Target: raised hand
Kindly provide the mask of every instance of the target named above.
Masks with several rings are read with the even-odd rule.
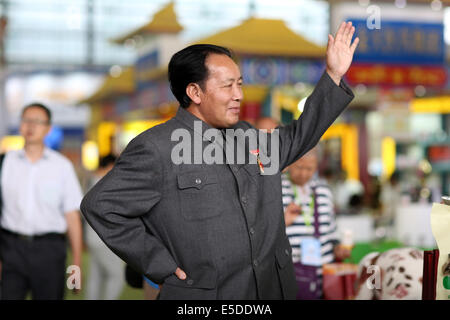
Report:
[[[351,44],[351,42],[355,29],[350,22],[342,22],[336,34],[335,38],[331,35],[328,36],[328,41],[326,57],[326,70],[329,75],[338,86],[342,77],[346,73],[350,66],[352,61],[353,55],[359,42],[358,36]]]

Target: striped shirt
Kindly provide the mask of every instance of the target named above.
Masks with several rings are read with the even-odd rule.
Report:
[[[314,213],[311,212],[311,224],[305,223],[305,215],[311,211],[311,205],[312,201],[313,189],[315,193],[319,217],[319,238],[321,245],[321,256],[322,264],[330,263],[334,261],[334,257],[333,252],[334,246],[338,241],[333,201],[331,192],[326,182],[320,179],[312,179],[302,188],[292,184],[287,175],[283,173],[282,178],[282,191],[283,209],[285,210],[288,205],[293,202],[299,204],[302,209],[303,214],[298,215],[292,225],[286,227],[286,233],[289,239],[292,249],[293,262],[299,262],[301,255],[301,240],[307,237],[314,237]],[[319,272],[321,275],[321,267]]]

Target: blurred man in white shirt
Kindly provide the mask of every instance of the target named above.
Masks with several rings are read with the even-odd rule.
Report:
[[[1,176],[2,204],[0,254],[2,286],[2,299],[24,299],[30,290],[33,299],[63,299],[65,282],[66,244],[66,232],[70,241],[74,265],[81,266],[82,232],[79,208],[82,196],[81,189],[71,162],[61,154],[44,146],[44,140],[51,127],[51,111],[40,103],[34,103],[25,107],[22,113],[20,132],[26,141],[23,149],[9,152],[5,155]]]

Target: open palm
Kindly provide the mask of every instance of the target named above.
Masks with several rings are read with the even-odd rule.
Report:
[[[340,26],[334,39],[332,35],[328,36],[327,54],[326,59],[327,71],[331,78],[337,83],[339,83],[342,76],[346,73],[350,66],[352,61],[353,55],[359,42],[359,38],[355,38],[352,44],[351,42],[355,29],[350,22],[346,23],[344,21]]]

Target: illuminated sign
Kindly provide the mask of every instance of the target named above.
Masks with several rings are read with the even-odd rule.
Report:
[[[266,57],[248,57],[242,59],[240,65],[242,71],[244,83],[247,84],[258,84],[275,85],[290,84],[300,82],[313,83],[317,83],[326,67],[322,61],[310,61],[299,59],[274,58]]]
[[[361,39],[354,56],[354,62],[383,63],[406,64],[426,64],[443,65],[445,61],[444,27],[442,23],[434,23],[395,21],[390,21],[382,20],[380,29],[367,29],[366,20],[350,19],[356,29],[355,35]]]
[[[152,72],[154,69],[158,67],[159,63],[159,54],[157,50],[154,50],[144,55],[140,56],[137,60],[135,64],[136,75],[136,79],[139,87],[141,82],[146,82],[148,77],[148,74]]]
[[[447,71],[444,67],[436,66],[427,66],[413,65],[409,66],[401,65],[369,64],[354,63],[350,68],[346,75],[346,78],[350,84],[384,85],[392,86],[403,85],[443,86],[446,84],[447,78]]]
[[[428,151],[429,160],[433,162],[446,162],[450,161],[450,147],[446,145],[438,145],[434,146],[429,146]]]

